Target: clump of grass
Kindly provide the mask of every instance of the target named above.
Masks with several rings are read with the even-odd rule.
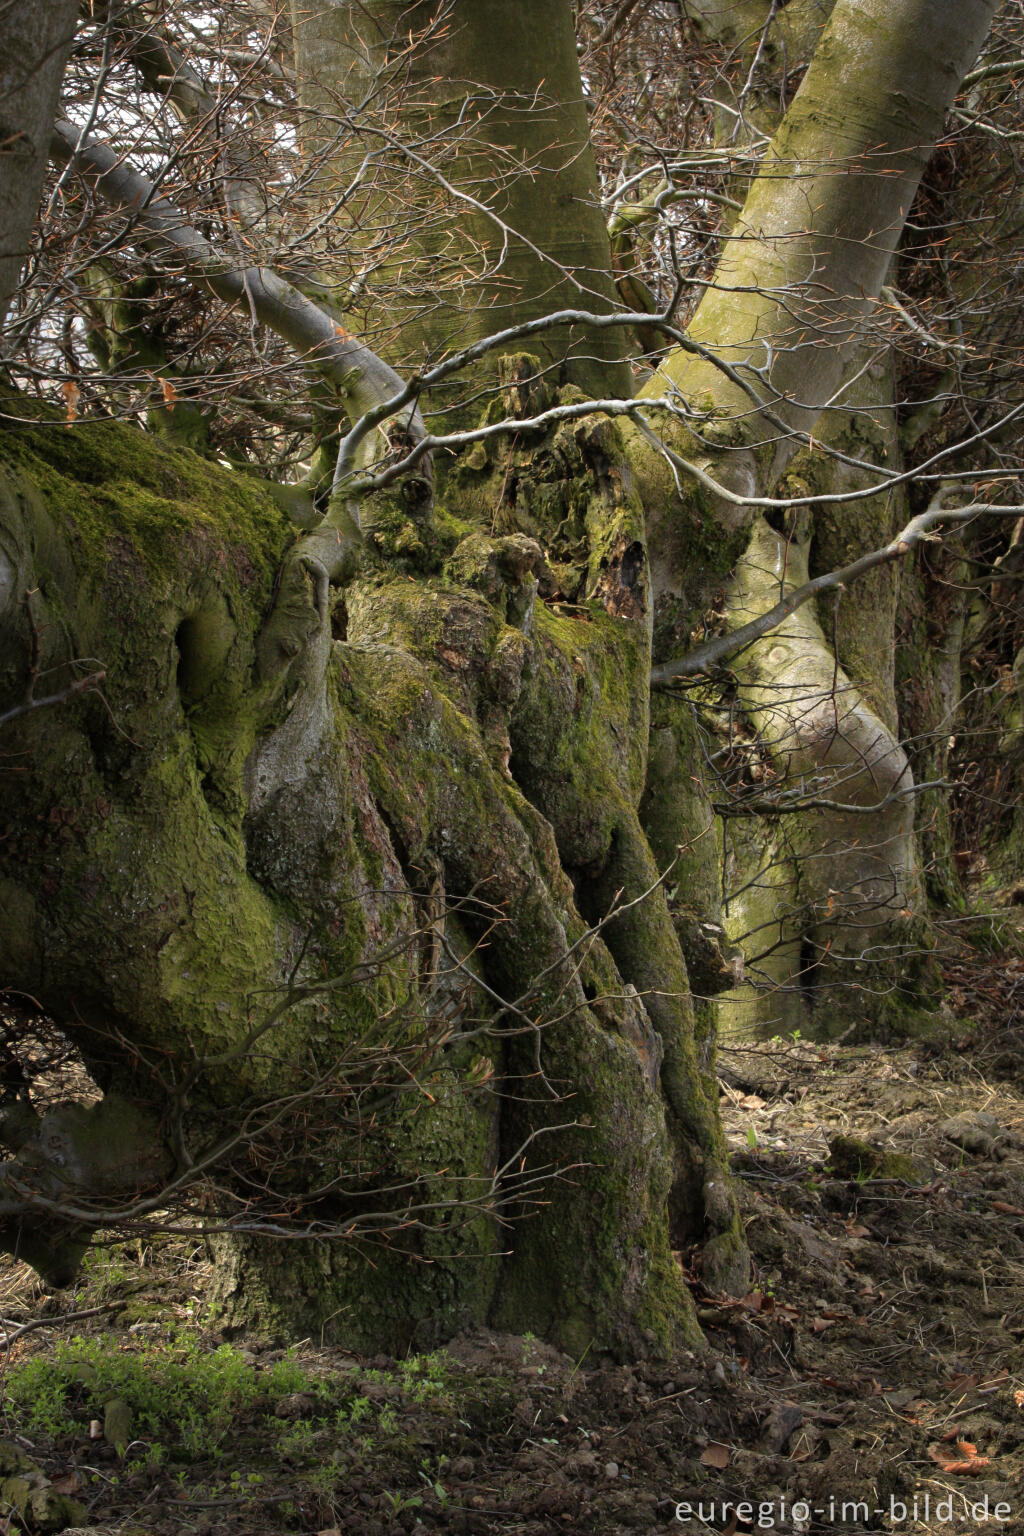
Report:
[[[183,1332],[167,1342],[150,1342],[140,1349],[126,1349],[116,1336],[75,1339],[9,1368],[4,1385],[9,1413],[27,1434],[41,1433],[59,1437],[80,1432],[87,1419],[102,1415],[105,1404],[117,1398],[130,1409],[133,1436],[168,1448],[172,1455],[194,1459],[219,1458],[223,1441],[240,1413],[264,1393],[274,1403],[286,1394],[311,1386],[296,1360],[284,1359],[262,1374],[231,1344],[207,1352],[195,1337]]]

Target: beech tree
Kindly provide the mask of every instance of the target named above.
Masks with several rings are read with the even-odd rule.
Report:
[[[7,315],[0,513],[0,772],[4,773],[0,955],[6,1026],[0,1241],[61,1283],[93,1236],[150,1219],[202,1225],[217,1252],[219,1318],[377,1347],[428,1341],[472,1321],[540,1332],[568,1348],[665,1349],[696,1332],[680,1257],[713,1289],[743,1291],[748,1265],[716,1107],[715,1025],[745,962],[760,1016],[884,1022],[920,1007],[906,956],[926,974],[928,859],[892,671],[896,566],[944,527],[1015,527],[1014,466],[990,456],[1014,418],[1019,377],[1008,367],[981,422],[926,409],[913,456],[898,433],[894,336],[928,329],[927,302],[893,286],[898,247],[935,146],[985,128],[1006,146],[1020,7],[989,0],[707,0],[571,5],[568,0],[332,0],[332,4],[113,0],[52,10],[49,36],[4,9],[7,152],[0,160]],[[988,36],[961,119],[947,117]]]

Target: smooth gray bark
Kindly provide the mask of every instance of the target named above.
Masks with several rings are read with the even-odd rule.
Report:
[[[5,317],[27,255],[47,162],[51,126],[55,117],[62,73],[74,33],[77,8],[75,0],[6,0],[0,11],[0,322]]]

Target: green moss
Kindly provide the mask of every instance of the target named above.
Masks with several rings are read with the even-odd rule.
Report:
[[[79,572],[100,576],[115,544],[123,540],[154,585],[178,579],[183,546],[189,541],[207,551],[218,545],[230,550],[239,582],[248,585],[268,586],[292,531],[270,495],[251,477],[229,473],[186,449],[166,447],[159,441],[117,421],[62,424],[56,412],[17,401],[14,408],[21,420],[6,418],[0,433],[0,463],[26,476],[73,539]]]
[[[653,657],[657,662],[685,654],[692,646],[695,632],[699,632],[708,609],[718,606],[722,588],[746,545],[748,535],[743,528],[725,529],[701,488],[694,486],[668,525],[658,532],[658,565],[672,572],[671,585],[657,597],[654,614]]]
[[[671,1167],[663,1123],[653,1101],[638,1085],[636,1059],[625,1042],[605,1033],[590,1039],[584,1055],[576,1050],[574,1117],[586,1125],[591,1107],[603,1123],[558,1145],[563,1157],[577,1148],[584,1165],[569,1177],[575,1187],[571,1203],[562,1200],[559,1224],[526,1220],[512,1228],[513,1255],[504,1268],[493,1318],[497,1326],[517,1330],[532,1327],[578,1358],[592,1346],[624,1353],[668,1352],[696,1337],[691,1299],[670,1256],[666,1215]],[[553,1072],[561,1054],[547,1068]]]
[[[571,864],[590,864],[605,858],[611,830],[623,804],[636,804],[641,794],[646,766],[648,645],[642,626],[621,622],[595,603],[577,609],[574,616],[564,616],[543,607],[537,610],[535,655],[510,725],[517,781],[553,824],[564,858]]]
[[[341,1341],[348,1349],[404,1354],[411,1348],[428,1348],[463,1328],[484,1324],[499,1272],[499,1229],[487,1210],[486,1183],[480,1172],[495,1157],[498,1103],[489,1091],[469,1088],[455,1071],[444,1067],[425,1076],[421,1093],[405,1095],[404,1108],[388,1116],[379,1136],[368,1133],[360,1150],[363,1162],[376,1168],[362,1201],[348,1201],[350,1225],[358,1226],[360,1209],[394,1210],[394,1222],[377,1221],[383,1236],[346,1240],[343,1235],[304,1245],[238,1240],[221,1257],[213,1305],[215,1314],[224,1326],[240,1322],[270,1336],[291,1337],[311,1329],[325,1342]],[[402,1189],[411,1190],[413,1213],[407,1213]],[[338,1174],[349,1185],[352,1177],[341,1167]]]
[[[921,1161],[906,1155],[885,1150],[874,1144],[849,1135],[838,1135],[829,1140],[829,1160],[834,1174],[839,1177],[858,1181],[879,1180],[895,1180],[915,1186],[929,1184],[934,1177],[934,1171]]]

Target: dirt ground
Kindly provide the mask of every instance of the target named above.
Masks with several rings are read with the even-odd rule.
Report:
[[[721,1051],[723,1106],[755,1258],[755,1289],[741,1302],[705,1295],[693,1279],[708,1350],[633,1368],[592,1358],[574,1361],[533,1339],[479,1333],[417,1360],[359,1359],[307,1343],[286,1358],[305,1375],[305,1390],[252,1397],[208,1458],[184,1457],[168,1435],[158,1457],[144,1437],[119,1450],[81,1399],[74,1433],[31,1429],[7,1393],[1,1430],[27,1477],[79,1500],[78,1530],[212,1535],[444,1531],[529,1536],[565,1530],[592,1533],[892,1532],[968,1536],[1024,1532],[1024,961],[969,957],[946,973],[953,1010],[943,1044],[885,1047],[775,1040]],[[202,1252],[180,1238],[126,1246],[108,1266],[93,1264],[79,1290],[44,1296],[22,1265],[0,1271],[0,1309],[10,1336],[24,1320],[48,1323],[16,1337],[8,1352],[9,1373],[37,1355],[52,1362],[61,1338],[109,1336],[109,1350],[143,1353],[170,1330],[191,1331],[205,1351],[219,1342],[201,1329]],[[271,1384],[283,1352],[235,1338],[242,1368]],[[0,1532],[44,1530],[28,1513],[0,1520]],[[60,1323],[62,1315],[97,1308],[97,1315]]]

